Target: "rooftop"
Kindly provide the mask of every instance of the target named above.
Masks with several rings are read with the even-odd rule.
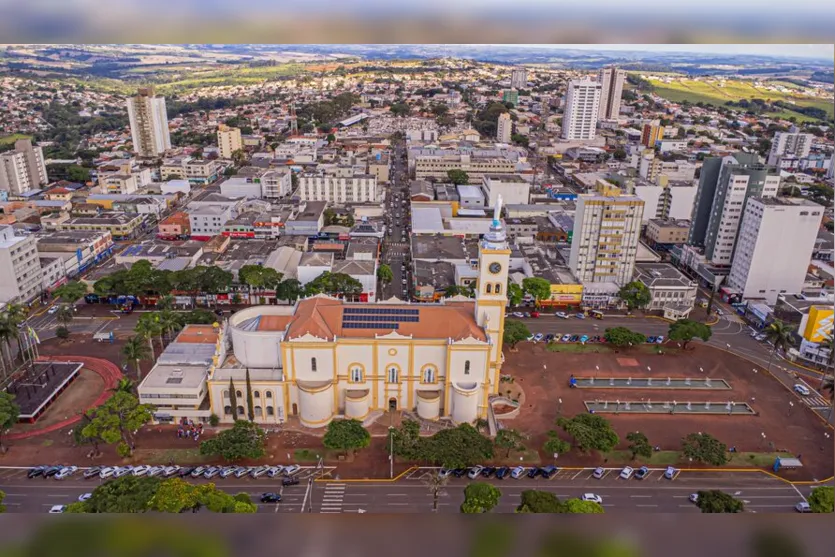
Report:
[[[649,287],[685,287],[694,286],[695,283],[684,275],[677,269],[669,263],[636,263],[635,268],[635,278],[641,281]]]

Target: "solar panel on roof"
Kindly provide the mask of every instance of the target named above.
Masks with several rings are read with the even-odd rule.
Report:
[[[365,322],[349,322],[347,323],[343,323],[343,328],[352,329],[393,329],[395,330],[399,328],[399,323],[387,323]]]

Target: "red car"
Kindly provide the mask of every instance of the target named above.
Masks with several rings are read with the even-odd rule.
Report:
[[[531,318],[538,318],[540,317],[540,313],[536,311],[534,311],[530,313]]]

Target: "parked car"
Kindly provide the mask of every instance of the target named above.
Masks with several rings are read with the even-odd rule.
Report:
[[[538,477],[540,474],[540,469],[536,467],[532,467],[529,471],[528,469],[527,477],[532,479]]]
[[[281,501],[281,497],[279,494],[270,492],[271,493],[264,493],[259,500],[263,503],[277,503]]]
[[[555,466],[551,465],[540,469],[541,476],[545,479],[550,479],[559,469]]]
[[[795,384],[793,387],[794,391],[799,394],[803,396],[809,396],[811,393],[811,391],[806,385],[802,384]]]
[[[649,473],[649,471],[648,467],[644,466],[642,466],[636,471],[635,476],[636,479],[641,480],[645,478]]]
[[[513,469],[510,474],[513,479],[519,479],[525,472],[525,467],[519,466],[518,466],[514,468]]]
[[[250,473],[250,468],[244,466],[240,466],[234,471],[234,475],[236,478],[240,478]]]
[[[523,312],[523,317],[525,318],[529,318],[531,317],[530,313],[526,312]]]
[[[490,466],[486,466],[482,469],[481,473],[482,477],[488,478],[492,476],[496,472],[497,468],[495,467]]]
[[[671,466],[668,466],[666,470],[665,469],[664,477],[669,480],[671,480],[675,478],[679,470]]]
[[[555,316],[562,319],[568,319],[570,316],[564,312],[557,312],[556,311]]]
[[[42,475],[44,472],[48,467],[46,466],[37,466],[32,468],[28,471],[27,476],[30,479]]]
[[[651,337],[647,337],[646,342],[649,343],[655,343],[656,339],[656,337],[654,336],[649,336]]]
[[[132,473],[135,476],[142,476],[146,475],[151,466],[146,465],[140,465],[133,468]]]
[[[113,473],[114,477],[118,478],[126,475],[132,472],[133,467],[131,466],[125,466],[123,467],[116,467]]]
[[[301,468],[299,465],[290,465],[284,468],[283,472],[285,476],[289,477],[298,472]]]
[[[49,509],[49,514],[57,514],[64,513],[67,506],[63,505],[54,505]]]
[[[183,478],[187,476],[190,476],[193,471],[194,471],[195,467],[185,466],[186,467],[182,467],[176,472],[179,477]]]
[[[78,466],[68,466],[63,468],[53,476],[57,480],[62,480],[67,478],[73,474],[78,470]]]
[[[238,467],[234,466],[226,466],[221,469],[219,473],[219,477],[224,479],[230,476],[236,472]]]
[[[145,474],[150,477],[154,477],[160,475],[164,471],[165,467],[161,466],[153,466],[147,470],[149,471]]]
[[[458,469],[454,469],[452,473],[454,477],[459,478],[463,477],[467,472],[467,468],[456,468]]]
[[[283,478],[282,481],[282,486],[286,487],[296,485],[298,485],[300,482],[298,478],[293,477],[291,478]]]
[[[111,467],[103,467],[100,472],[99,475],[101,479],[105,479],[109,478],[113,476],[115,472],[115,468]]]
[[[540,313],[538,311],[534,311],[530,313],[530,317],[533,318],[538,318],[540,317]]]
[[[589,339],[590,338],[586,335],[582,335],[579,340],[582,343],[586,343]]]
[[[262,476],[268,472],[269,468],[268,466],[260,466],[253,468],[250,472],[250,476],[253,478],[258,478]]]
[[[509,467],[505,466],[504,466],[497,468],[495,475],[497,479],[502,480],[508,475],[510,471]]]
[[[213,478],[219,473],[220,469],[221,468],[214,466],[212,466],[207,468],[204,472],[203,476],[204,478],[209,479]]]
[[[627,480],[631,478],[634,472],[633,468],[628,466],[625,466],[622,470],[619,475],[620,478],[623,479]]]
[[[811,508],[808,502],[804,501],[800,502],[795,505],[795,509],[797,512],[804,513],[811,513]]]
[[[597,467],[594,471],[592,475],[593,478],[598,479],[602,479],[606,472],[604,468],[602,467]]]
[[[584,313],[577,313],[576,316],[577,319],[585,319],[586,317]]]
[[[571,336],[570,334],[566,334],[562,336],[561,341],[563,342],[567,342],[570,340]]]
[[[572,335],[570,339],[570,342],[578,342],[579,338],[580,338],[579,335]]]
[[[44,478],[54,477],[66,467],[63,465],[59,465],[55,466],[51,466],[46,469],[43,474]]]
[[[83,472],[83,476],[86,480],[87,479],[91,478],[100,474],[102,467],[98,466],[95,467],[89,468]]]
[[[467,475],[469,479],[475,479],[479,477],[484,469],[484,466],[473,466],[469,471]]]
[[[46,312],[50,315],[56,314],[59,309],[59,306],[56,305],[49,308],[50,309]]]
[[[555,335],[551,333],[550,333],[544,336],[545,341],[549,343],[553,342],[555,338]]]
[[[448,477],[452,474],[452,470],[444,467],[443,466],[437,474],[441,477]]]
[[[271,478],[273,478],[278,475],[283,471],[284,467],[279,465],[280,466],[271,466],[267,472],[267,476]]]
[[[699,498],[699,497],[698,493],[693,493],[688,497],[689,501],[695,504],[698,504]]]
[[[586,493],[582,495],[582,500],[585,501],[596,502],[594,503],[602,504],[603,501],[601,496],[591,493]]]
[[[535,337],[535,336],[533,333],[526,338],[526,341],[530,342],[534,341]]]
[[[536,333],[534,336],[534,341],[538,342],[542,340],[544,337],[545,336],[541,333]]]
[[[656,338],[655,342],[658,344],[662,344],[665,340],[665,336],[661,335],[657,337]]]

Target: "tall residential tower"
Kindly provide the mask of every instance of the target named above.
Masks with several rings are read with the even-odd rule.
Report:
[[[623,86],[625,78],[625,71],[612,67],[599,69],[598,80],[601,84],[601,98],[599,108],[599,119],[604,120],[617,120],[619,113]]]
[[[562,126],[562,139],[570,141],[575,140],[594,140],[596,133],[596,128],[601,98],[601,83],[587,79],[585,80],[573,80],[569,82],[566,97]]]
[[[134,150],[140,157],[158,157],[171,147],[165,98],[155,95],[153,88],[139,88],[137,96],[128,98],[127,104],[130,127]]]

